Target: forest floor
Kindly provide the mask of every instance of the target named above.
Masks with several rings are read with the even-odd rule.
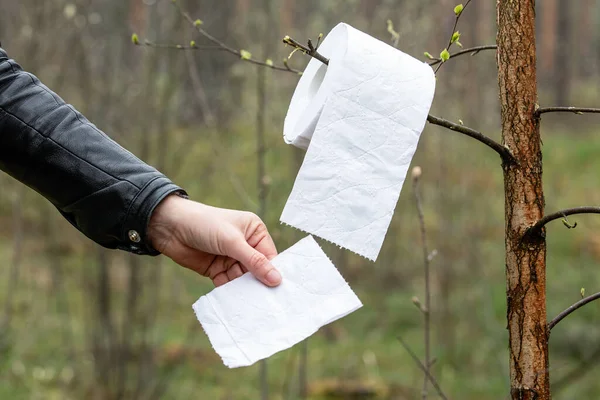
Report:
[[[423,181],[430,246],[441,251],[431,266],[434,272],[432,352],[436,360],[432,370],[449,398],[465,400],[507,399],[508,366],[503,249],[502,178],[498,160],[486,149],[470,152],[475,143],[458,144],[459,151],[446,161],[453,166],[448,176],[424,167]],[[415,295],[423,297],[419,242],[411,186],[406,182],[398,209],[409,215],[396,218],[381,259],[374,266],[352,255],[342,255],[330,246],[324,245],[364,304],[363,308],[319,331],[307,341],[307,381],[311,399],[359,398],[390,399],[419,399],[424,376],[397,340],[399,334],[419,356],[424,353],[421,315],[410,300]],[[99,356],[92,349],[98,324],[96,249],[91,245],[59,249],[55,268],[38,237],[25,240],[20,276],[11,301],[12,318],[9,328],[0,333],[0,399],[69,399],[110,397],[98,387]],[[259,365],[231,370],[223,366],[194,316],[190,305],[201,295],[211,290],[210,283],[161,259],[142,259],[142,289],[147,285],[140,313],[156,310],[155,323],[127,331],[127,289],[130,257],[111,253],[108,258],[113,295],[113,323],[123,330],[120,335],[134,335],[133,344],[148,343],[138,351],[153,356],[147,360],[135,353],[126,369],[115,373],[118,364],[108,364],[114,377],[127,375],[127,394],[139,380],[142,392],[152,385],[165,383],[164,399],[260,399]],[[577,229],[568,230],[558,220],[548,227],[548,308],[550,318],[579,299],[582,287],[588,295],[600,290],[600,217],[576,215]],[[565,128],[564,133],[543,136],[547,212],[580,205],[600,204],[600,134],[573,135]],[[552,331],[550,365],[556,399],[593,399],[600,391],[598,376],[600,341],[600,302],[593,303],[562,322]],[[303,345],[298,345],[268,359],[269,399],[298,399],[300,365]],[[0,311],[4,310],[13,246],[9,231],[0,236]],[[441,184],[461,188],[441,194],[462,210],[452,213],[442,222],[435,200]],[[421,149],[414,164],[431,165],[436,157]],[[454,271],[450,294],[444,297],[444,272]],[[280,241],[290,244],[302,236],[283,236]],[[366,397],[351,397],[350,392],[362,392]],[[159,278],[148,270],[160,267]],[[66,236],[75,234],[65,223]],[[427,150],[438,145],[427,142]],[[276,221],[277,207],[270,218]],[[431,399],[437,398],[430,386]]]

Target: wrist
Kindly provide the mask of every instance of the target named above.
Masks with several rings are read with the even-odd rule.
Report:
[[[166,248],[173,237],[177,226],[177,219],[178,211],[183,203],[187,201],[187,196],[182,196],[177,193],[173,193],[164,198],[156,207],[151,215],[147,230],[147,236],[152,246],[159,252],[163,253]]]

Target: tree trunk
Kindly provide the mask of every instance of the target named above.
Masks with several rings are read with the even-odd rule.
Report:
[[[548,365],[548,334],[546,314],[545,279],[546,242],[543,236],[523,238],[527,229],[543,216],[544,202],[542,179],[542,160],[539,121],[534,115],[537,100],[535,26],[535,0],[498,0],[498,32],[497,36],[499,81],[503,142],[514,154],[517,163],[503,164],[505,189],[507,313],[509,335],[511,395],[513,399],[528,400],[550,400]]]

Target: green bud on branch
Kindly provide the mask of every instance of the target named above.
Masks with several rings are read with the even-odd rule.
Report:
[[[387,21],[387,30],[388,32],[392,37],[395,40],[399,39],[400,34],[396,31],[395,31],[393,23],[389,18]]]
[[[266,65],[272,67],[274,65],[272,60],[271,59],[267,59],[265,62]]]
[[[196,19],[194,22],[194,26],[197,27],[198,27],[203,24],[203,21],[199,19]]]
[[[246,60],[252,59],[251,58],[252,56],[250,52],[246,50],[242,49],[240,52],[241,59]]]
[[[459,4],[454,7],[454,12],[457,17],[461,14],[464,8],[463,4]]]
[[[440,54],[440,58],[442,62],[443,62],[447,61],[450,57],[450,54],[447,49],[444,49]]]
[[[451,43],[459,42],[457,41],[460,39],[461,33],[460,35],[459,31],[455,31],[457,32],[454,32],[451,39]]]
[[[135,33],[133,33],[131,37],[131,40],[134,45],[139,45],[139,39],[137,34]]]
[[[429,59],[434,59],[434,58],[430,53],[426,51],[425,53],[424,51],[424,56],[428,58]]]

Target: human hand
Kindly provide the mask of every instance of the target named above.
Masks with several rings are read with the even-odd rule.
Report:
[[[179,197],[174,194],[164,199],[156,208],[151,217],[148,229],[148,235],[153,247],[179,264],[211,279],[217,287],[241,276],[246,272],[250,272],[259,280],[269,286],[277,286],[281,281],[281,275],[269,261],[277,255],[277,250],[264,224],[259,217],[252,213],[213,207]]]

